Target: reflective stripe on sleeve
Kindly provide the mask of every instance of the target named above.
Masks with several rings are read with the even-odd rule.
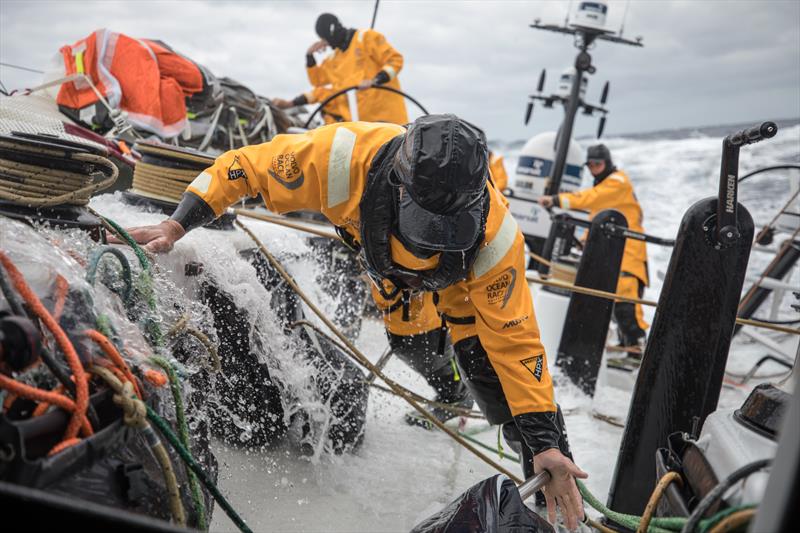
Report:
[[[212,176],[206,172],[202,172],[193,180],[189,186],[194,188],[203,194],[207,193],[211,182]]]
[[[564,209],[568,209],[570,208],[570,204],[569,200],[567,196],[562,194],[563,195],[559,195],[559,201],[560,207]]]
[[[396,74],[396,70],[391,66],[389,65],[385,65],[382,70],[386,72],[389,76],[390,80],[395,78]]]
[[[473,266],[473,275],[477,278],[481,277],[497,265],[507,254],[514,242],[518,228],[517,224],[510,212],[506,212],[502,223],[499,230],[492,240],[484,247],[479,252]]]
[[[331,146],[328,167],[327,192],[327,207],[331,208],[348,200],[350,195],[350,171],[352,156],[356,138],[356,134],[344,127],[339,127],[336,131]]]

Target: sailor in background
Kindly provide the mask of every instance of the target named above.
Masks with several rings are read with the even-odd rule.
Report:
[[[554,206],[566,209],[589,210],[591,219],[601,211],[607,209],[615,209],[624,215],[631,230],[644,233],[642,209],[636,197],[631,181],[625,173],[614,166],[609,149],[603,143],[588,148],[586,164],[594,178],[594,187],[570,193],[540,197],[539,203],[546,208]],[[645,287],[649,284],[646,247],[645,242],[627,238],[621,264],[621,272],[616,292],[626,297],[641,298]],[[620,346],[630,348],[629,354],[638,360],[644,348],[646,334],[645,330],[650,326],[644,321],[641,305],[617,301],[614,306],[614,316],[618,326]]]
[[[316,22],[316,32],[321,39],[310,47],[306,56],[306,64],[308,79],[313,87],[330,87],[332,93],[351,86],[359,86],[356,97],[358,121],[387,122],[403,125],[409,121],[403,96],[385,90],[367,90],[374,86],[381,85],[400,90],[400,85],[397,76],[403,66],[403,56],[389,44],[382,34],[374,30],[360,30],[345,28],[334,14],[323,13]],[[314,91],[297,96],[291,101],[280,99],[272,100],[278,107],[285,108],[321,101]],[[336,98],[342,102],[338,104],[342,111],[342,120],[349,121],[353,119],[345,95]],[[334,49],[333,54],[318,65],[313,54],[329,46]]]
[[[508,187],[508,176],[505,169],[503,157],[495,152],[491,151],[489,153],[489,165],[492,179],[495,186],[501,193]]]
[[[302,134],[277,135],[269,142],[225,152],[190,184],[173,216],[158,225],[133,229],[129,233],[151,252],[168,252],[185,233],[212,220],[242,198],[261,195],[268,209],[279,213],[302,210],[319,211],[361,248],[364,265],[378,292],[418,294],[431,299],[449,326],[460,374],[490,424],[501,425],[508,441],[513,435],[529,458],[523,466],[527,477],[546,468],[553,477],[544,490],[551,521],[558,504],[571,530],[584,513],[574,477],[587,477],[570,459],[564,424],[554,400],[553,385],[525,277],[526,256],[523,236],[497,189],[489,182],[488,151],[483,131],[452,115],[428,115],[418,119],[406,129],[398,125],[357,122],[328,125]]]

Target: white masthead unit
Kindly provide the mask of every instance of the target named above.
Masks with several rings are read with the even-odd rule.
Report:
[[[570,26],[576,28],[586,28],[603,30],[605,27],[607,11],[608,8],[605,0],[597,0],[593,1],[588,1],[580,2],[574,16]]]

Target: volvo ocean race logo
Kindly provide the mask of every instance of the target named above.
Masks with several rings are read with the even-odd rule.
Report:
[[[288,189],[293,190],[297,189],[303,185],[304,181],[304,174],[297,163],[294,152],[286,154],[281,154],[272,158],[272,168],[268,169],[269,175],[276,181]]]
[[[487,301],[490,305],[501,303],[500,309],[505,308],[514,289],[516,278],[516,270],[512,267],[507,270],[495,279],[486,287]]]

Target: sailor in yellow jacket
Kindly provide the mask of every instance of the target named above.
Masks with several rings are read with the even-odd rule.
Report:
[[[359,121],[386,122],[403,125],[409,122],[404,99],[400,94],[371,88],[378,85],[400,90],[400,85],[397,77],[403,66],[403,56],[391,46],[382,34],[374,30],[360,30],[345,28],[333,14],[323,13],[316,21],[316,31],[321,40],[310,48],[306,57],[307,76],[313,87],[330,85],[334,92],[352,86],[359,86],[356,97]],[[312,54],[328,46],[333,47],[333,54],[319,65]],[[343,119],[348,122],[352,116],[349,105],[344,104]]]
[[[508,186],[509,179],[504,164],[504,160],[502,156],[494,152],[490,151],[489,153],[490,157],[489,164],[492,180],[496,188],[502,193]]]
[[[634,192],[633,186],[628,176],[614,166],[610,152],[604,144],[589,147],[587,154],[587,165],[594,178],[594,187],[570,193],[562,193],[556,196],[544,196],[539,199],[539,203],[546,207],[554,205],[567,209],[588,210],[591,218],[604,209],[615,209],[624,215],[630,229],[643,233],[643,212]],[[645,242],[628,238],[624,248],[621,266],[621,272],[616,292],[627,297],[641,298],[645,288],[649,283],[648,275],[646,246]],[[649,326],[644,319],[641,305],[624,302],[615,302],[614,315],[618,325],[620,345],[628,347],[636,347],[643,351],[645,339],[645,331]]]
[[[268,209],[280,213],[301,210],[318,211],[360,245],[366,270],[382,297],[389,299],[404,291],[430,293],[449,328],[462,377],[490,424],[504,424],[504,434],[516,432],[532,459],[526,466],[526,476],[546,468],[553,478],[545,488],[549,516],[554,519],[555,505],[559,505],[571,529],[577,526],[576,518],[584,514],[574,478],[587,476],[560,450],[568,449],[553,393],[553,386],[525,278],[525,256],[523,236],[488,177],[488,152],[483,131],[452,115],[429,115],[416,120],[407,129],[395,125],[360,122],[329,125],[301,134],[278,135],[269,142],[225,152],[190,184],[173,216],[158,225],[132,229],[130,234],[152,252],[167,252],[185,233],[214,219],[242,198],[261,194]]]
[[[445,330],[446,325],[437,311],[433,294],[429,292],[413,294],[403,291],[391,299],[384,298],[373,283],[372,297],[382,315],[388,338],[393,354],[423,376],[436,393],[437,402],[468,408],[472,406],[473,399],[460,379],[455,362],[452,340]],[[489,151],[489,179],[499,192],[506,188],[508,180],[502,157]],[[430,428],[430,422],[415,410],[410,410],[405,417],[407,423]],[[442,422],[456,416],[453,412],[439,407],[432,407],[428,410]],[[506,199],[502,197],[504,205],[508,206]]]

